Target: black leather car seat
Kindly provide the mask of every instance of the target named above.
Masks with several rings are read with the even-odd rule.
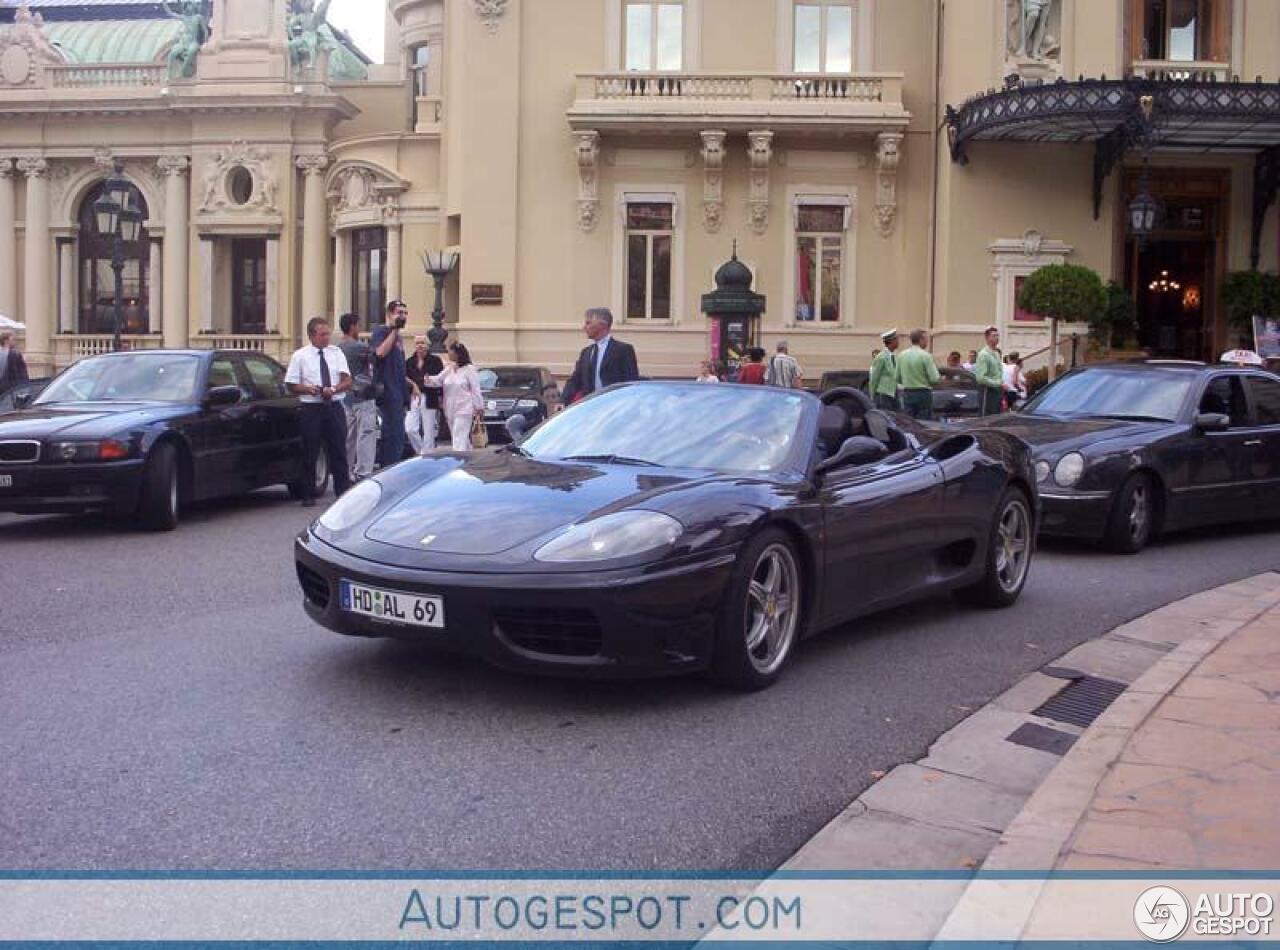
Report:
[[[884,444],[891,454],[908,448],[905,436],[900,429],[893,425],[889,416],[884,411],[873,409],[867,412],[863,420],[866,434]]]
[[[822,459],[828,458],[835,454],[850,435],[852,430],[851,418],[843,406],[828,404],[823,406],[820,412],[818,431],[818,449]]]

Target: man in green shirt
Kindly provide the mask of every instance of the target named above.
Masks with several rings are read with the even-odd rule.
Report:
[[[998,347],[1000,338],[998,329],[990,326],[984,333],[986,345],[978,355],[974,368],[974,373],[980,390],[982,416],[1000,414],[1004,387],[1003,382],[1003,364]]]
[[[925,330],[914,330],[910,335],[912,345],[897,358],[899,382],[903,390],[903,403],[907,414],[918,420],[930,420],[933,416],[933,387],[940,381],[940,374],[932,354],[927,351],[928,336]]]
[[[884,347],[874,359],[871,366],[869,388],[876,407],[883,410],[900,411],[901,405],[898,396],[898,375],[896,351],[899,347],[899,337],[896,329],[884,332],[881,336]]]

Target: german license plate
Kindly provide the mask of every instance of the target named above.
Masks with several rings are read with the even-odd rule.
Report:
[[[13,488],[13,476],[6,474],[0,474],[0,488]]]
[[[344,580],[340,584],[340,606],[344,611],[392,624],[440,629],[445,626],[443,601],[441,597],[382,590]]]

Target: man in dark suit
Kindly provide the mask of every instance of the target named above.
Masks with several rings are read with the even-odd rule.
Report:
[[[599,390],[618,383],[637,381],[640,377],[636,354],[631,345],[612,337],[613,314],[606,308],[593,308],[586,311],[583,330],[591,342],[581,353],[563,392],[563,400],[566,406]]]
[[[28,381],[28,371],[22,354],[14,344],[14,335],[11,330],[0,331],[0,394],[21,383]]]

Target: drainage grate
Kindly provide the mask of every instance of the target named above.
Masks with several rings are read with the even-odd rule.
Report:
[[[1006,741],[1059,756],[1064,755],[1076,741],[1076,736],[1035,723],[1025,723],[1006,737]]]
[[[1033,715],[1085,728],[1092,724],[1105,709],[1128,688],[1129,684],[1081,674],[1049,700],[1033,711]]]

